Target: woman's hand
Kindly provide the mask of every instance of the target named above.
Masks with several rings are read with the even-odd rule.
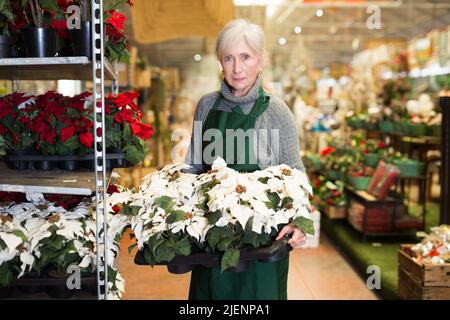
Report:
[[[291,224],[284,226],[277,236],[276,240],[279,240],[286,235],[288,235],[292,234],[291,238],[288,242],[293,248],[297,246],[302,245],[306,242],[306,237],[304,232],[293,224],[291,222]]]

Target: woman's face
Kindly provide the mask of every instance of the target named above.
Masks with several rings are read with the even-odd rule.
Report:
[[[255,52],[249,47],[243,38],[237,45],[225,52],[220,62],[224,72],[224,76],[228,84],[235,89],[234,96],[241,96],[246,95],[253,85],[260,71],[262,71],[261,60],[257,53]]]

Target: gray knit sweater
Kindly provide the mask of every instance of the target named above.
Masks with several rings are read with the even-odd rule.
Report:
[[[257,118],[255,125],[256,132],[260,129],[268,129],[269,134],[258,136],[257,144],[257,148],[270,151],[260,154],[255,151],[257,155],[258,166],[263,169],[273,165],[285,164],[298,169],[304,171],[304,167],[300,155],[299,137],[292,113],[286,104],[280,99],[268,93],[270,100],[268,108]],[[246,96],[235,97],[225,79],[222,83],[220,92],[214,92],[206,95],[201,98],[197,106],[194,117],[194,121],[205,121],[207,116],[219,94],[222,94],[223,99],[217,108],[219,110],[230,112],[233,107],[239,104],[243,112],[247,114],[250,112],[255,102],[259,95],[258,90],[261,85],[261,77],[258,77],[253,86]],[[205,165],[200,164],[194,164],[194,159],[201,159],[201,154],[202,134],[201,130],[194,130],[194,125],[190,144],[185,161],[193,167],[189,172],[198,174],[206,171]],[[273,135],[269,132],[274,132],[278,134]],[[194,145],[197,143],[199,144],[195,149]]]

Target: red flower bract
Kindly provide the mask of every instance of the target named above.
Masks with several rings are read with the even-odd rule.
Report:
[[[320,152],[321,156],[325,156],[324,157],[331,153],[335,151],[335,149],[331,147],[328,147],[324,149]]]
[[[119,32],[123,31],[125,27],[125,23],[126,19],[125,15],[122,14],[116,11],[110,11],[111,15],[107,20],[107,22],[111,25]]]
[[[91,148],[93,144],[93,140],[94,138],[91,132],[89,131],[82,133],[79,134],[79,139],[81,143],[85,146],[89,148]]]
[[[75,129],[77,129],[73,126],[68,126],[64,128],[60,131],[61,140],[63,143],[67,141],[69,138],[73,137],[75,133]]]
[[[146,140],[150,138],[152,136],[153,132],[153,128],[149,125],[138,121],[135,121],[130,123],[130,126],[132,130],[133,135],[135,135],[139,137],[144,140]]]

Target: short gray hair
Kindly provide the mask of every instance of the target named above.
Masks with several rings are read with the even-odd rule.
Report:
[[[263,30],[259,25],[251,23],[247,20],[243,19],[237,19],[229,22],[223,29],[218,36],[216,46],[216,54],[219,61],[223,58],[224,52],[227,48],[231,48],[240,41],[244,39],[248,46],[260,56],[262,64],[264,62],[266,57],[265,42],[265,36]]]

